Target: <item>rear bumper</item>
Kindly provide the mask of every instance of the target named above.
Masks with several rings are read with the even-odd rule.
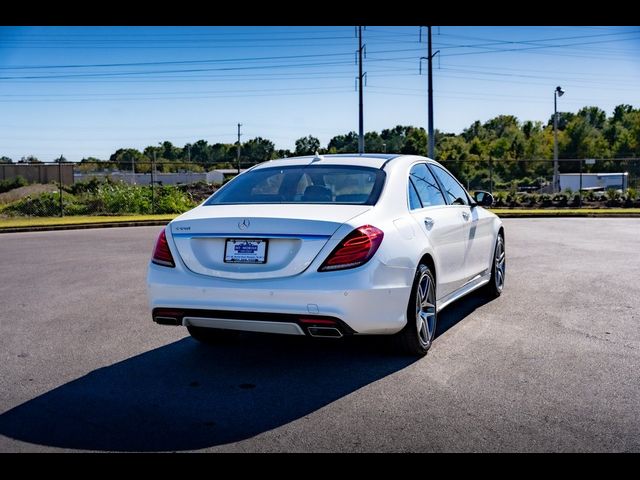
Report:
[[[334,318],[344,323],[343,334],[392,334],[402,329],[406,322],[406,313],[414,272],[409,269],[388,267],[374,259],[361,268],[336,272],[306,272],[292,277],[269,280],[238,281],[198,275],[180,268],[169,268],[150,264],[147,277],[150,309],[162,308],[236,312],[235,319],[280,322],[289,320],[295,325],[300,318]],[[239,321],[237,330],[257,330],[242,327]],[[216,317],[231,320],[228,313]],[[179,324],[195,324],[187,319]],[[207,318],[199,315],[191,318]]]

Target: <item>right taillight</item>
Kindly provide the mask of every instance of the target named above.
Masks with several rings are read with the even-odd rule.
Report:
[[[370,225],[364,225],[354,230],[341,241],[319,268],[318,271],[330,271],[354,268],[362,265],[371,259],[379,247],[383,239],[384,233],[379,229]]]
[[[156,242],[152,257],[152,263],[163,266],[172,267],[176,267],[166,238],[165,230],[164,228],[159,235]]]

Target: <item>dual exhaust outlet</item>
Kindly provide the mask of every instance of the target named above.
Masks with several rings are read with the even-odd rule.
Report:
[[[342,332],[339,328],[336,320],[325,318],[298,318],[291,323],[297,323],[305,329],[309,336],[319,338],[341,338],[344,336]],[[153,315],[154,322],[163,325],[179,326],[183,325],[183,318],[187,315],[187,311],[177,310],[171,309],[159,308],[154,310]],[[250,331],[252,328],[238,328],[242,330],[246,329]],[[201,315],[206,318],[210,315]],[[218,317],[211,316],[210,318],[214,319]],[[298,332],[302,332],[298,327]],[[254,330],[257,331],[265,331],[263,330]],[[245,323],[253,323],[249,321]]]

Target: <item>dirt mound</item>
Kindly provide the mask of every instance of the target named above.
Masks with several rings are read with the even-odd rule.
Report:
[[[57,192],[58,190],[57,186],[53,184],[33,184],[21,187],[0,194],[0,204],[5,204],[10,203],[30,195],[33,196],[46,192]]]

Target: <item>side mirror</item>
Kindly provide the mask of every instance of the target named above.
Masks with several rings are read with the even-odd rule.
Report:
[[[484,191],[476,191],[473,196],[476,203],[481,206],[485,207],[489,207],[493,204],[494,200],[492,194],[488,192]]]

